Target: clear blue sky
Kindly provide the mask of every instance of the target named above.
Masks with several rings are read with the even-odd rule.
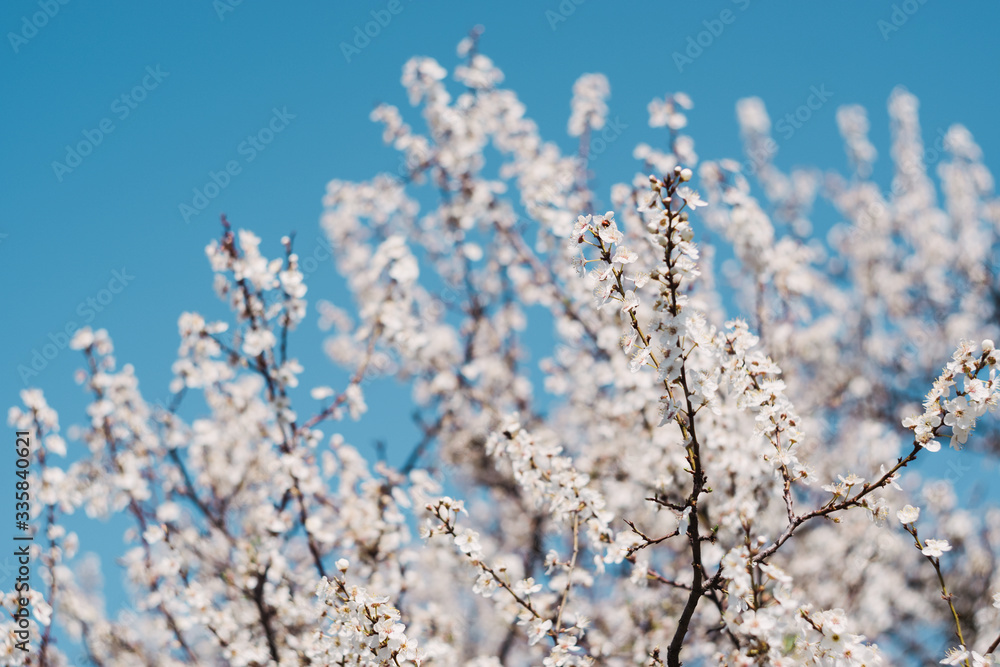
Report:
[[[219,232],[218,213],[262,236],[265,252],[278,255],[280,235],[297,230],[299,251],[306,256],[317,246],[323,188],[330,179],[362,180],[399,165],[367,115],[378,101],[409,108],[399,82],[402,65],[412,55],[431,55],[450,69],[456,63],[455,44],[477,23],[486,27],[480,48],[499,65],[547,137],[572,148],[565,133],[571,86],[582,72],[604,72],[612,83],[611,113],[629,127],[595,164],[601,190],[633,174],[632,146],[652,136],[646,125],[646,103],[669,91],[686,91],[696,101],[689,128],[702,158],[739,156],[734,104],[740,97],[759,95],[775,119],[805,103],[812,87],[824,86],[833,96],[793,137],[781,142],[777,163],[842,168],[845,161],[833,118],[837,105],[857,102],[869,108],[874,142],[884,157],[888,152],[885,104],[892,87],[901,83],[919,96],[926,140],[954,121],[969,126],[996,172],[1000,140],[998,84],[1000,4],[990,1],[910,0],[904,3],[862,1],[766,3],[762,0],[667,3],[552,0],[484,3],[397,0],[399,12],[348,62],[343,49],[376,13],[385,18],[391,0],[352,3],[309,1],[275,3],[229,0],[176,3],[7,0],[0,5],[3,139],[0,262],[4,268],[1,402],[12,406],[24,384],[17,370],[70,322],[107,328],[115,340],[119,362],[135,364],[144,393],[151,399],[165,398],[177,344],[176,319],[186,309],[221,317],[225,310],[214,296],[203,246]],[[83,397],[71,377],[80,357],[62,350],[33,381],[60,412],[64,426],[81,421]],[[372,412],[348,437],[363,448],[379,437],[406,448],[410,429],[394,423],[388,402],[368,397]],[[307,369],[304,385],[335,383],[339,376],[323,358],[313,309],[292,347]],[[186,222],[179,208],[232,160],[240,170],[203,211]],[[333,299],[338,280],[329,262],[309,277],[309,299]],[[275,110],[295,116],[274,122],[281,129],[261,151],[242,142],[271,123]],[[67,161],[67,147],[87,140],[85,133],[101,142],[70,171],[52,164]],[[679,70],[673,56],[710,29],[702,36],[703,52]],[[105,305],[86,303],[102,297],[117,269],[129,283]]]

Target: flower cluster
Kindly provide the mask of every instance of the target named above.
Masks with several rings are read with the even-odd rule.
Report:
[[[916,442],[933,453],[940,449],[940,444],[934,439],[941,424],[951,427],[950,445],[956,449],[965,444],[978,419],[988,411],[995,412],[1000,402],[1000,391],[997,386],[998,364],[1000,357],[995,348],[992,340],[983,340],[980,354],[975,354],[976,346],[970,342],[963,341],[925,398],[923,414],[903,419],[903,425],[914,432]],[[984,380],[978,377],[983,370],[988,371],[988,378]],[[956,396],[949,398],[952,386],[956,386]],[[960,377],[963,387],[957,388],[957,381]]]
[[[846,175],[775,165],[771,122],[762,99],[742,100],[736,108],[746,159],[700,160],[686,131],[693,100],[679,91],[651,100],[647,129],[634,128],[636,170],[603,193],[592,186],[601,158],[595,133],[611,137],[610,82],[600,74],[584,74],[573,88],[567,122],[573,150],[544,136],[495,63],[479,51],[479,30],[460,43],[454,75],[431,57],[407,62],[401,78],[414,112],[383,103],[371,113],[400,162],[366,182],[329,181],[323,201],[324,250],[341,278],[331,298],[307,310],[306,268],[299,239],[266,240],[223,221],[220,238],[206,249],[216,291],[232,312],[219,321],[183,312],[169,399],[152,402],[104,330],[79,329],[70,343],[83,362],[75,378],[89,397],[76,425],[66,427],[39,388],[24,391],[8,422],[32,434],[32,517],[31,653],[16,648],[14,618],[0,619],[0,663],[14,665],[308,665],[575,666],[784,665],[993,664],[1000,641],[1000,572],[1000,510],[959,487],[972,488],[999,453],[996,423],[983,417],[997,407],[1000,218],[992,177],[969,129],[953,125],[933,154],[924,148],[916,98],[899,88],[889,97],[891,186],[871,180],[877,156],[865,110],[853,105],[836,113],[850,166]],[[370,377],[394,378],[412,393],[393,408],[413,419],[369,459],[339,429],[372,427]],[[308,387],[295,336],[314,311],[326,336],[322,351],[345,372],[325,371]],[[125,532],[123,548],[102,567],[81,524],[111,518]],[[100,584],[118,566],[127,580],[128,604],[106,610]],[[969,449],[944,461],[939,440]]]
[[[416,643],[406,637],[404,624],[400,622],[400,612],[391,605],[388,597],[371,595],[362,587],[347,584],[346,579],[349,563],[346,559],[341,559],[335,564],[341,575],[331,580],[324,577],[317,587],[317,595],[326,607],[320,616],[329,624],[319,631],[319,642],[307,655],[312,660],[322,660],[326,664],[351,664],[376,666],[392,664],[400,667],[421,664]]]
[[[600,493],[589,487],[589,476],[576,470],[570,458],[562,455],[558,444],[534,437],[521,427],[514,417],[504,424],[501,430],[492,434],[486,444],[487,453],[509,464],[514,480],[524,489],[526,496],[538,506],[544,505],[548,515],[564,523],[576,522],[585,527],[590,540],[596,548],[610,539],[610,524],[613,517],[605,508],[606,504]]]

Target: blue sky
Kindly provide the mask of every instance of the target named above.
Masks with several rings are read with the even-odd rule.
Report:
[[[802,127],[780,142],[777,164],[844,168],[845,159],[833,118],[837,105],[857,102],[869,108],[875,145],[887,156],[886,97],[900,83],[919,96],[926,141],[955,121],[970,127],[995,171],[1000,138],[997,120],[1000,4],[983,0],[958,3],[936,0],[769,3],[759,0],[672,3],[577,1],[436,2],[416,0],[261,2],[224,0],[183,3],[87,2],[80,0],[9,0],[0,5],[3,135],[0,261],[4,269],[1,402],[12,406],[25,384],[19,370],[71,323],[107,328],[115,340],[119,362],[135,364],[145,396],[165,399],[177,343],[176,316],[188,309],[222,318],[225,311],[213,294],[203,246],[219,233],[218,213],[263,237],[263,250],[277,256],[281,235],[296,230],[299,252],[307,256],[320,244],[318,220],[325,183],[332,179],[361,180],[398,167],[398,157],[381,145],[380,128],[367,120],[373,105],[384,100],[408,108],[399,80],[402,64],[412,55],[431,55],[450,69],[456,62],[455,45],[476,23],[486,26],[480,49],[496,61],[548,138],[573,148],[566,132],[571,85],[582,72],[604,72],[612,83],[611,115],[628,127],[594,164],[601,190],[633,174],[632,146],[653,136],[646,126],[646,102],[669,91],[686,91],[696,101],[689,128],[702,158],[738,156],[740,146],[734,108],[739,97],[760,95],[775,121],[803,104],[816,87],[831,95]],[[84,399],[71,377],[80,357],[61,350],[28,382],[42,388],[66,425],[81,422]],[[390,401],[369,397],[370,416],[350,433],[362,448],[379,438],[406,449],[412,430],[393,418]],[[323,359],[313,310],[292,345],[307,369],[304,385],[333,384],[342,376]],[[335,270],[329,261],[309,276],[310,297],[339,301]],[[228,181],[196,216],[181,208],[228,166]],[[379,16],[385,22],[368,44],[354,37]],[[66,153],[81,142],[94,146],[78,159]],[[400,391],[383,386],[387,398]]]

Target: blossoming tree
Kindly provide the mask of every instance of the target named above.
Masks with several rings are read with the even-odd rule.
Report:
[[[42,571],[29,588],[5,593],[3,665],[70,665],[80,656],[102,667],[145,665],[767,665],[992,664],[1000,624],[989,594],[999,588],[1000,512],[956,493],[975,479],[924,479],[910,464],[943,456],[941,443],[991,456],[999,452],[985,413],[998,405],[996,332],[1000,287],[994,263],[1000,208],[979,148],[965,127],[951,127],[934,177],[925,161],[915,97],[900,89],[890,96],[893,177],[888,193],[871,181],[875,157],[864,109],[845,106],[836,115],[851,167],[846,176],[805,169],[784,173],[767,158],[770,122],[759,99],[742,100],[737,110],[749,161],[701,161],[684,129],[692,101],[680,92],[649,103],[649,123],[660,139],[635,147],[639,173],[605,193],[594,192],[588,170],[592,134],[605,127],[609,84],[602,75],[586,74],[574,86],[568,132],[580,142],[576,156],[545,140],[473,36],[461,42],[452,93],[443,67],[427,57],[407,62],[402,82],[422,114],[421,133],[390,105],[372,112],[405,168],[364,183],[330,182],[322,222],[356,311],[316,301],[330,356],[353,374],[346,386],[296,389],[301,368],[288,343],[307,312],[306,285],[291,238],[271,243],[228,225],[207,250],[217,292],[233,309],[230,323],[182,314],[172,405],[155,407],[142,396],[131,365],[118,366],[106,331],[81,330],[71,342],[85,364],[78,377],[92,397],[85,424],[60,437],[60,420],[38,389],[25,391],[9,422],[43,444],[32,451],[34,556]],[[397,465],[368,461],[337,432],[338,419],[364,419],[366,376],[386,370],[411,387],[423,437]],[[120,559],[132,588],[131,609],[108,615],[99,600],[99,578],[64,519],[81,512],[95,520],[123,513],[131,523]],[[539,367],[524,362],[540,327],[551,327],[553,341]],[[177,409],[193,393],[204,401],[203,417],[185,421]],[[831,204],[839,223],[812,225],[816,200]],[[30,620],[15,616],[22,597],[31,603]]]

